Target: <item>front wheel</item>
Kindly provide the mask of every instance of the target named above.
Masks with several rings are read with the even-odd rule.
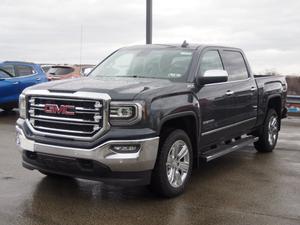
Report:
[[[279,129],[279,118],[277,113],[274,109],[270,109],[267,114],[266,118],[259,136],[259,140],[258,141],[254,143],[254,145],[258,152],[272,152],[276,145],[278,137]]]
[[[14,108],[15,107],[7,106],[6,107],[2,107],[2,109],[6,112],[11,112]]]
[[[187,134],[182,130],[175,130],[168,135],[163,141],[160,146],[156,164],[152,175],[151,186],[155,191],[162,195],[166,197],[172,197],[181,194],[184,190],[190,178],[191,174],[193,158],[193,153],[191,143],[189,138]]]

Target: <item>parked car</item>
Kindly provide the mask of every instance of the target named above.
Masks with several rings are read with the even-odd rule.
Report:
[[[50,66],[52,67],[48,70],[47,75],[49,81],[59,80],[66,79],[74,78],[78,78],[85,75],[85,69],[91,68],[93,66],[87,65],[56,65],[54,66]]]
[[[53,65],[54,67],[54,64],[40,64],[41,67],[46,74]]]
[[[46,175],[54,175],[77,177],[121,184],[144,185],[150,184],[152,189],[165,196],[169,197],[178,195],[184,191],[190,179],[192,170],[203,160],[209,161],[251,144],[260,152],[272,152],[275,147],[281,125],[281,119],[286,117],[287,111],[285,107],[287,88],[284,76],[265,76],[258,78],[254,77],[245,55],[241,49],[217,46],[201,45],[189,45],[185,43],[181,45],[156,45],[136,46],[120,49],[108,57],[93,70],[88,77],[64,82],[49,83],[26,89],[20,97],[20,117],[17,122],[17,141],[22,151],[24,168],[35,169]]]
[[[19,96],[24,89],[30,86],[47,81],[46,75],[45,74],[39,65],[33,63],[12,61],[7,61],[0,63],[0,108],[6,111],[9,111],[18,106],[18,102]]]

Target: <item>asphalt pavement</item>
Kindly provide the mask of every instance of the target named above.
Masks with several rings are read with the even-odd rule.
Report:
[[[152,224],[170,225],[197,224],[213,225],[222,224],[231,225],[235,224],[242,225],[279,225],[300,224],[300,118],[289,118],[284,120],[277,147],[273,153],[263,154],[256,153],[252,146],[232,153],[208,163],[203,163],[199,169],[193,171],[191,183],[184,194],[176,198],[170,199],[163,199],[150,192],[146,187],[123,187],[107,185],[99,182],[68,178],[54,179],[45,176],[36,171],[30,171],[21,167],[21,156],[15,145],[15,122],[17,118],[17,112],[9,113],[0,112],[0,225],[18,224],[23,225],[57,225],[64,224],[69,225],[110,224],[143,225]]]

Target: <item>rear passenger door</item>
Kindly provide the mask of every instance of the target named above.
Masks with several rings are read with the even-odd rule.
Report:
[[[221,52],[222,59],[224,64],[224,66],[229,75],[228,80],[228,84],[227,97],[230,102],[230,110],[228,110],[228,120],[232,122],[232,127],[231,132],[235,135],[253,127],[256,123],[257,111],[257,87],[254,79],[250,75],[250,71],[248,71],[246,63],[244,56],[241,51],[235,50],[231,50],[223,49]]]

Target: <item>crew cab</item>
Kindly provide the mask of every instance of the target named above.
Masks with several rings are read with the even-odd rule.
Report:
[[[171,197],[182,193],[190,180],[192,169],[198,166],[203,160],[208,161],[253,143],[258,152],[270,152],[275,148],[282,119],[286,117],[285,105],[287,88],[285,78],[281,76],[268,76],[254,77],[245,55],[241,49],[221,46],[192,45],[185,42],[181,45],[147,45],[127,47],[117,50],[105,59],[86,77],[73,80],[52,82],[38,85],[24,90],[20,98],[20,117],[17,122],[17,143],[21,149],[24,167],[31,170],[37,170],[44,174],[54,176],[69,176],[97,180],[125,185],[149,185],[154,190],[164,196]]]
[[[18,106],[19,96],[24,89],[30,86],[43,82],[47,81],[46,75],[40,67],[39,65],[33,63],[12,61],[7,61],[0,63],[0,108],[6,111],[9,111]]]

